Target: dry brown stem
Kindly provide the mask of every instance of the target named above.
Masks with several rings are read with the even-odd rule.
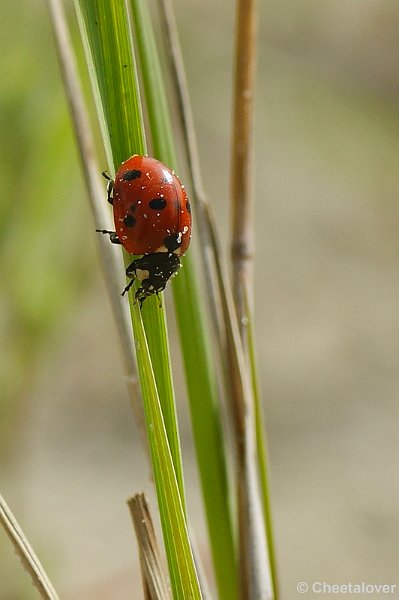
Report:
[[[58,0],[47,0],[47,5],[53,29],[60,67],[73,124],[83,165],[84,175],[95,225],[99,229],[105,228],[110,229],[110,214],[106,207],[104,185],[100,177],[101,170],[98,165],[88,112],[85,103],[62,3]],[[136,422],[139,429],[143,445],[148,455],[148,447],[145,429],[143,411],[135,364],[135,356],[131,332],[131,324],[127,304],[121,300],[120,292],[121,272],[120,250],[113,247],[105,236],[97,236],[98,250],[100,258],[100,264],[104,271],[105,281],[113,315],[116,324],[124,361],[127,386]]]
[[[166,577],[163,570],[160,558],[160,553],[147,501],[144,494],[137,494],[128,500],[128,505],[135,529],[137,539],[139,548],[140,560],[145,598],[149,600],[170,600],[171,596]]]
[[[44,600],[59,600],[59,597],[54,589],[52,584],[40,562],[15,518],[2,496],[0,494],[0,522],[13,545],[15,550],[21,561],[23,566],[30,576],[33,584],[37,589]]]
[[[241,337],[246,351],[246,324],[253,313],[253,265],[254,243],[253,202],[253,115],[256,53],[256,0],[237,0],[236,17],[236,35],[234,85],[232,149],[231,164],[231,197],[232,217],[231,248],[234,296]]]
[[[241,599],[270,600],[273,596],[268,569],[269,560],[265,539],[263,514],[257,469],[256,444],[253,391],[240,337],[240,332],[234,308],[233,298],[218,242],[210,207],[204,192],[200,172],[196,139],[191,112],[183,64],[170,0],[160,0],[159,2],[171,59],[171,69],[177,95],[179,114],[192,184],[201,240],[201,246],[204,251],[205,271],[208,277],[209,296],[212,300],[212,315],[217,330],[222,358],[227,361],[226,379],[234,425],[237,448],[237,474],[239,517],[239,541],[241,577]],[[249,252],[248,247],[240,250],[240,269],[243,257]],[[250,103],[245,106],[249,111],[245,116],[249,127],[250,121]],[[249,283],[247,257],[243,261],[247,264],[244,274]],[[245,176],[248,189],[250,184],[249,172],[245,172]],[[246,226],[249,230],[250,219]],[[244,323],[240,316],[239,322]]]

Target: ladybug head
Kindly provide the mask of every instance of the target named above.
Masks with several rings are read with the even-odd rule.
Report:
[[[142,304],[146,298],[154,294],[157,294],[165,289],[167,283],[172,276],[176,274],[181,265],[179,257],[175,254],[167,252],[161,252],[145,255],[141,258],[134,261],[127,269],[126,274],[139,280],[141,284],[134,297]]]

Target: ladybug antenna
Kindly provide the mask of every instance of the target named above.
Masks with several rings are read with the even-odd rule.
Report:
[[[109,181],[112,181],[112,179],[106,171],[104,171],[101,173],[104,178]]]

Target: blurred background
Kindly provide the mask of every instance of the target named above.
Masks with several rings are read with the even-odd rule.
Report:
[[[256,325],[259,371],[267,421],[276,540],[283,599],[295,598],[297,581],[397,583],[399,476],[398,472],[399,228],[399,134],[398,101],[399,4],[391,0],[309,0],[301,2],[260,1],[259,52],[255,133],[256,155]],[[1,490],[49,573],[59,594],[66,600],[142,598],[135,540],[125,499],[143,489],[153,498],[149,473],[144,462],[127,395],[117,341],[95,251],[95,239],[44,3],[34,0],[16,12],[14,2],[3,0],[0,38],[3,74],[0,80],[1,173],[0,414]],[[219,220],[221,241],[227,247],[232,49],[234,2],[206,0],[175,1],[207,188]],[[189,505],[200,546],[205,556],[201,506],[179,361],[175,361]],[[0,600],[37,598],[4,533],[0,532]]]

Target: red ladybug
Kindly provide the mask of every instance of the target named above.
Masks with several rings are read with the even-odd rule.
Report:
[[[156,159],[145,156],[134,155],[121,164],[114,181],[104,174],[109,181],[107,188],[108,200],[113,205],[114,221],[116,231],[96,230],[102,233],[110,235],[111,242],[121,244],[131,254],[144,255],[131,263],[126,270],[126,275],[133,279],[124,290],[123,294],[129,290],[136,278],[142,284],[134,296],[141,304],[147,297],[162,291],[171,277],[176,274],[181,265],[180,260],[189,247],[191,235],[191,207],[184,188],[174,171]]]

